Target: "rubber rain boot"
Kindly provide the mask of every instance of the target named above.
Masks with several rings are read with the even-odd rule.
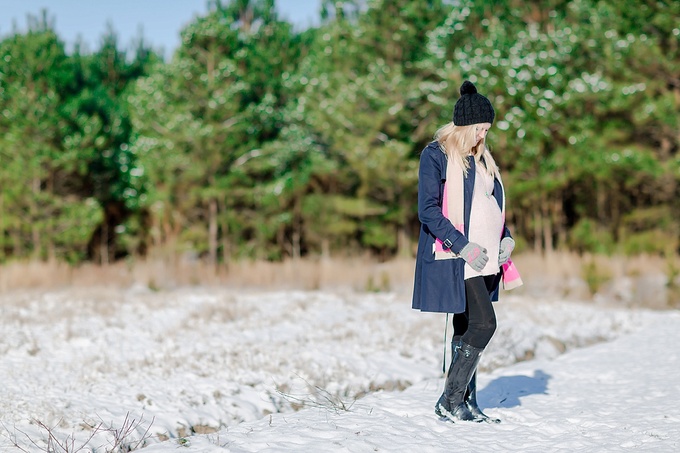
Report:
[[[468,385],[475,371],[480,359],[483,348],[477,348],[460,341],[459,346],[455,348],[451,365],[446,380],[444,393],[440,398],[435,407],[435,413],[442,418],[447,419],[453,422],[460,421],[470,421],[481,422],[484,420],[476,418],[470,411],[465,401],[465,397]]]
[[[475,421],[481,421],[489,423],[499,423],[502,421],[499,419],[490,417],[483,413],[479,407],[477,402],[476,391],[477,386],[476,383],[476,370],[472,376],[467,388],[465,399],[466,406],[475,419]]]

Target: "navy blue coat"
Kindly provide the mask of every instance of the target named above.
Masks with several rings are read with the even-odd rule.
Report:
[[[421,154],[420,160],[418,190],[418,213],[421,224],[416,262],[412,308],[427,312],[460,313],[465,311],[464,259],[434,260],[433,245],[437,237],[443,242],[448,239],[452,244],[451,250],[458,254],[468,242],[470,213],[475,177],[475,158],[469,157],[470,167],[464,180],[464,216],[465,234],[459,232],[442,213],[442,204],[447,162],[447,158],[435,140],[427,146]],[[501,207],[503,206],[503,193],[500,183],[496,178],[494,186],[494,195]],[[498,301],[498,282],[491,292],[491,300]],[[504,227],[504,236],[509,236],[509,230]]]

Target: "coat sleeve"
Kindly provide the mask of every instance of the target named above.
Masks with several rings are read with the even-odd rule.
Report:
[[[446,161],[436,154],[442,152],[432,144],[425,148],[420,158],[418,190],[418,214],[420,222],[426,227],[429,232],[439,239],[455,253],[459,253],[468,242],[465,236],[459,231],[452,224],[442,213],[440,202],[442,183],[445,179],[446,169]]]

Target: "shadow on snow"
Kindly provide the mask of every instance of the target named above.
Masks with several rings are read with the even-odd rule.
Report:
[[[510,408],[522,405],[521,404],[520,398],[530,395],[537,394],[547,394],[547,388],[548,382],[551,376],[541,370],[535,370],[533,376],[520,375],[512,376],[503,376],[496,379],[491,382],[483,389],[478,391],[478,400],[480,407],[487,408]]]

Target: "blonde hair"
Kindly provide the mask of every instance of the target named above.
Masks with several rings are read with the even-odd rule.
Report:
[[[467,156],[472,154],[478,164],[482,159],[486,165],[481,166],[487,173],[500,179],[499,170],[491,154],[489,149],[486,145],[485,138],[477,143],[477,130],[475,125],[461,126],[456,126],[452,121],[437,130],[434,136],[443,152],[447,155],[449,159],[457,159],[466,174],[469,167]]]

